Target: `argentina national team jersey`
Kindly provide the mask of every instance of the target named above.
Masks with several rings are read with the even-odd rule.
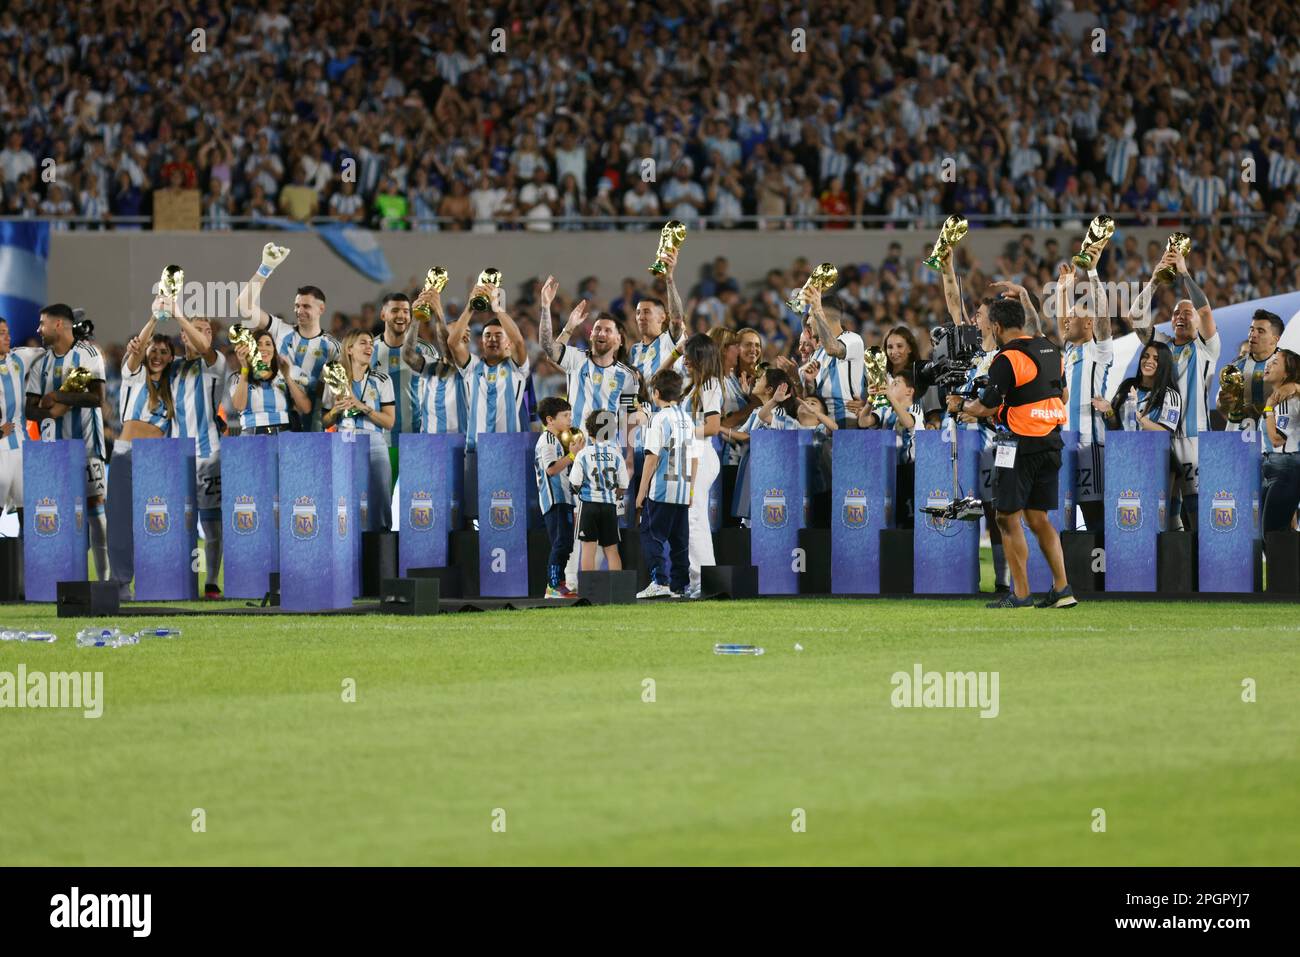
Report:
[[[176,437],[194,439],[196,455],[203,460],[219,452],[220,434],[218,415],[221,389],[227,378],[227,366],[225,356],[218,351],[212,364],[201,357],[177,359],[172,363],[172,385],[175,409],[172,434]]]
[[[170,431],[173,419],[161,397],[151,399],[149,392],[149,384],[147,366],[143,363],[133,372],[129,371],[125,363],[123,365],[119,398],[119,417],[122,423],[137,421],[143,422],[165,431]],[[163,376],[169,376],[171,371],[170,367],[163,372]]]
[[[631,368],[616,361],[607,367],[598,365],[590,359],[588,353],[570,346],[565,346],[559,364],[567,375],[568,398],[573,411],[573,422],[585,424],[587,416],[594,411],[602,410],[619,415],[620,432],[623,425],[623,416],[620,411],[620,396],[636,396],[638,389],[637,376]]]
[[[723,419],[743,409],[747,404],[740,381],[737,375],[733,373],[723,378],[723,393],[721,414]],[[744,451],[738,443],[724,441],[722,465],[738,465]]]
[[[94,380],[105,380],[104,358],[92,344],[83,341],[74,344],[64,356],[58,356],[50,349],[45,349],[28,370],[27,393],[40,395],[60,391],[66,376],[78,367],[87,369]],[[71,409],[62,416],[41,420],[41,436],[43,441],[70,439],[83,439],[89,457],[103,459],[105,455],[102,411],[99,405]]]
[[[238,414],[241,431],[251,432],[254,428],[277,425],[287,425],[289,421],[288,412],[289,408],[288,387],[282,375],[278,374],[269,380],[249,380],[247,387],[248,394],[246,408]],[[237,372],[229,377],[229,392],[232,396],[237,388],[244,388],[239,384],[240,376]]]
[[[1271,390],[1265,386],[1263,379],[1265,368],[1272,355],[1262,360],[1255,360],[1247,353],[1229,364],[1241,370],[1245,387],[1242,402],[1243,417],[1239,422],[1227,421],[1226,431],[1239,431],[1260,428],[1260,418],[1267,396]]]
[[[1145,414],[1152,423],[1161,426],[1170,432],[1176,432],[1181,418],[1182,410],[1181,399],[1176,390],[1167,390],[1160,404],[1149,413],[1144,412],[1151,391],[1136,385],[1134,392],[1136,399],[1136,408],[1139,414]],[[1134,431],[1140,429],[1135,416],[1133,421],[1123,421],[1122,426],[1125,430]]]
[[[738,431],[752,436],[754,431],[766,429],[773,430],[796,430],[801,428],[797,420],[791,417],[781,407],[773,407],[771,414],[771,422],[763,422],[758,409],[753,410]]]
[[[917,430],[924,427],[924,414],[920,403],[913,403],[908,410],[913,417],[913,424],[910,428],[902,425],[897,412],[892,406],[880,412],[880,429],[894,431],[896,435],[896,446],[898,450],[898,461],[904,463],[914,462],[914,438]]]
[[[1265,454],[1285,453],[1290,454],[1300,453],[1300,396],[1291,396],[1279,403],[1275,408],[1275,429],[1285,437],[1284,445],[1277,447],[1273,446],[1271,441],[1265,442]]]
[[[401,357],[401,345],[392,346],[381,336],[374,340],[371,368],[387,375],[391,381],[395,405],[395,420],[391,434],[419,431],[419,415],[420,385],[419,378]],[[417,340],[416,349],[424,357],[424,368],[429,368],[438,358],[435,350],[426,343]]]
[[[691,417],[696,426],[703,426],[708,415],[713,414],[721,414],[723,399],[723,390],[720,380],[714,379],[706,382],[698,388],[692,387],[691,391],[683,398],[681,404]]]
[[[385,374],[377,371],[369,371],[363,380],[349,382],[353,395],[365,406],[375,411],[382,411],[383,407],[395,405],[392,380]],[[371,433],[372,441],[387,439],[389,430],[383,428],[366,415],[340,417],[338,424],[340,430],[354,429],[359,432]],[[323,408],[327,410],[332,409],[335,403],[333,390],[326,388],[323,398]]]
[[[694,424],[684,407],[684,402],[657,410],[646,432],[645,452],[658,456],[647,497],[653,501],[685,506],[690,504],[691,468],[690,450],[694,442]]]
[[[865,353],[863,341],[856,333],[844,332],[838,338],[846,350],[844,358],[831,358],[822,346],[815,351],[812,358],[818,363],[815,392],[825,400],[830,418],[840,421],[851,417],[846,407],[847,402],[857,398],[861,390],[865,375],[864,358]]]
[[[574,489],[579,491],[582,502],[616,504],[621,496],[619,489],[628,487],[626,464],[621,450],[611,442],[594,442],[583,447],[578,453],[569,474],[570,481]]]
[[[30,363],[40,357],[44,350],[19,347],[0,357],[0,425],[11,424],[15,427],[8,436],[0,437],[0,450],[18,448],[27,439],[25,412],[25,386]]]
[[[535,448],[534,459],[535,475],[539,496],[539,504],[541,512],[546,515],[555,505],[573,505],[573,498],[570,484],[564,470],[548,476],[547,470],[555,463],[566,455],[558,437],[546,429],[540,435]]]
[[[631,365],[646,383],[663,367],[674,348],[674,344],[668,332],[662,332],[659,336],[650,343],[638,342],[631,347],[629,355]]]
[[[438,434],[461,433],[466,432],[467,383],[454,367],[450,368],[441,361],[427,361],[418,378],[417,431]]]
[[[275,342],[279,354],[288,358],[293,366],[303,374],[305,381],[299,380],[315,405],[318,401],[316,389],[326,364],[338,358],[341,352],[339,343],[334,337],[323,332],[313,337],[302,336],[296,329],[276,317],[272,316],[268,327]]]
[[[1104,417],[1092,405],[1093,397],[1105,397],[1107,380],[1113,360],[1113,340],[1087,341],[1081,345],[1066,342],[1062,351],[1068,397],[1066,431],[1078,432],[1078,445],[1104,444],[1105,437]]]
[[[519,366],[509,357],[494,365],[490,365],[477,356],[471,356],[468,362],[459,372],[466,382],[467,398],[467,449],[475,449],[477,436],[480,432],[497,433],[526,431],[527,425],[523,404],[523,397],[530,371],[530,364],[527,359]]]
[[[1172,342],[1168,343],[1175,362],[1175,381],[1182,403],[1182,414],[1177,435],[1194,438],[1210,427],[1207,412],[1209,380],[1219,357],[1220,347],[1220,337],[1217,331],[1209,340],[1203,340],[1199,335],[1185,344],[1177,345]]]

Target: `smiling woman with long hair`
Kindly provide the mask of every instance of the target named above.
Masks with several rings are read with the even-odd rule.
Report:
[[[241,369],[229,377],[229,395],[232,411],[237,413],[242,434],[273,434],[289,429],[289,403],[302,415],[310,414],[312,407],[311,399],[292,375],[293,369],[287,357],[277,353],[274,339],[270,331],[263,329],[254,334],[257,358],[268,367],[261,374],[254,369],[255,360],[246,346],[238,345],[234,348]]]
[[[1289,529],[1300,503],[1300,355],[1288,349],[1278,349],[1265,368],[1264,382],[1271,390],[1263,410],[1263,424],[1266,441],[1263,465],[1262,504],[1262,524],[1264,533]]]
[[[133,494],[131,452],[133,442],[165,437],[170,431],[176,413],[172,390],[172,377],[175,348],[167,335],[154,334],[155,320],[151,316],[141,333],[128,342],[123,364],[119,411],[122,426],[113,448],[108,471],[107,504],[109,579],[118,586],[120,598],[130,599],[134,573]],[[155,303],[155,312],[175,311],[169,300],[166,305]]]
[[[1119,387],[1111,403],[1100,397],[1093,398],[1093,407],[1106,416],[1107,428],[1131,431],[1176,431],[1181,414],[1181,399],[1176,387],[1174,362],[1169,346],[1162,342],[1150,342],[1144,348],[1139,362],[1138,375],[1124,380]]]
[[[387,437],[395,422],[396,414],[392,380],[384,373],[370,369],[374,347],[371,333],[355,329],[344,336],[339,360],[347,372],[350,389],[340,397],[327,387],[323,398],[324,425],[337,425],[341,431],[355,430],[358,434],[369,434],[370,449],[369,502],[370,515],[366,524],[372,529],[387,530],[391,525],[391,494],[392,472]]]

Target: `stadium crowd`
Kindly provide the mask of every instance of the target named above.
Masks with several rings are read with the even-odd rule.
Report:
[[[1224,0],[1159,5],[1061,0],[882,4],[835,0],[812,7],[784,0],[759,4],[680,0],[618,4],[506,0],[477,15],[461,4],[393,0],[360,9],[342,0],[235,5],[111,0],[91,6],[16,0],[0,12],[0,179],[6,216],[81,217],[101,229],[109,217],[149,217],[152,191],[167,186],[200,190],[207,229],[324,216],[391,229],[551,229],[557,217],[633,216],[677,219],[766,228],[845,228],[867,215],[936,226],[947,211],[1035,228],[1109,209],[1123,223],[1256,218],[1288,233],[1300,222],[1300,12],[1291,4],[1251,5]]]

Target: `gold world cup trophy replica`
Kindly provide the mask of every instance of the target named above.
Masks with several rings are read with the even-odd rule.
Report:
[[[1072,257],[1072,263],[1087,270],[1095,267],[1107,243],[1115,231],[1115,224],[1112,218],[1106,215],[1099,215],[1092,220],[1081,244],[1080,251]]]
[[[1246,417],[1246,410],[1244,406],[1245,384],[1244,376],[1241,367],[1230,364],[1223,368],[1219,376],[1220,390],[1217,405],[1229,423],[1238,424]]]
[[[228,337],[232,346],[243,346],[247,348],[249,355],[250,366],[257,378],[263,378],[271,368],[266,362],[261,359],[256,343],[256,339],[252,331],[241,324],[234,324],[229,327]]]
[[[950,215],[941,226],[939,236],[934,245],[930,256],[925,258],[923,262],[926,266],[935,271],[941,271],[950,255],[953,248],[964,238],[968,231],[968,222],[965,218],[955,215]]]
[[[322,378],[326,385],[330,389],[336,403],[345,398],[351,389],[351,378],[342,362],[336,360],[327,362],[322,372]],[[351,408],[342,413],[346,419],[360,414],[359,410]]]
[[[478,278],[478,284],[496,287],[500,287],[502,283],[502,272],[495,267],[488,267],[481,272]],[[470,302],[471,307],[474,311],[485,312],[491,310],[491,300],[485,295],[480,294],[473,297]]]
[[[811,288],[815,288],[824,293],[833,288],[838,280],[838,270],[834,265],[828,262],[823,262],[814,267],[805,283],[786,304],[795,314],[802,315],[806,312],[807,306],[803,298],[803,290]]]
[[[1192,248],[1192,242],[1190,237],[1182,233],[1172,233],[1167,240],[1166,252],[1175,251],[1185,257],[1189,254]],[[1162,266],[1156,272],[1154,278],[1159,282],[1165,284],[1172,284],[1176,278],[1177,270],[1171,266]]]
[[[887,384],[887,358],[884,352],[878,347],[873,347],[865,352],[864,361],[868,397],[873,408],[880,410],[887,408],[890,403],[885,391]]]
[[[441,293],[448,281],[449,275],[447,269],[442,266],[436,266],[429,269],[426,275],[423,286],[424,291],[432,289]],[[419,304],[413,308],[413,315],[421,322],[428,321],[432,315],[432,308],[426,304]]]
[[[559,434],[558,438],[565,454],[569,454],[572,446],[575,440],[581,437],[585,440],[585,436],[581,430],[572,428],[565,430]]]
[[[656,261],[647,269],[651,274],[662,275],[666,273],[668,268],[667,264],[664,260],[665,253],[676,252],[683,245],[687,232],[686,226],[681,222],[674,220],[668,222],[661,230],[656,256]]]
[[[59,391],[70,393],[82,393],[87,391],[89,385],[93,380],[93,375],[88,369],[79,366],[73,368],[62,381]]]
[[[179,265],[168,265],[163,269],[158,286],[158,296],[170,299],[174,302],[178,300],[183,293],[184,281],[184,271]],[[171,313],[164,309],[158,309],[152,314],[156,322],[165,322],[171,317]]]

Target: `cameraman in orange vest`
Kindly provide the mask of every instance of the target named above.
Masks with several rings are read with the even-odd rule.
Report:
[[[1034,607],[1027,576],[1028,545],[1021,524],[1022,516],[1037,539],[1053,575],[1053,587],[1037,608],[1066,608],[1078,604],[1066,579],[1059,535],[1050,522],[1048,512],[1058,507],[1058,488],[1062,443],[1060,431],[1068,416],[1063,400],[1064,384],[1062,355],[1048,338],[1026,334],[1024,307],[1016,300],[999,298],[989,306],[989,320],[1001,349],[990,364],[987,385],[977,399],[964,400],[961,395],[948,395],[948,411],[979,417],[993,417],[999,428],[993,482],[995,512],[1013,582],[1012,591],[987,607]]]

